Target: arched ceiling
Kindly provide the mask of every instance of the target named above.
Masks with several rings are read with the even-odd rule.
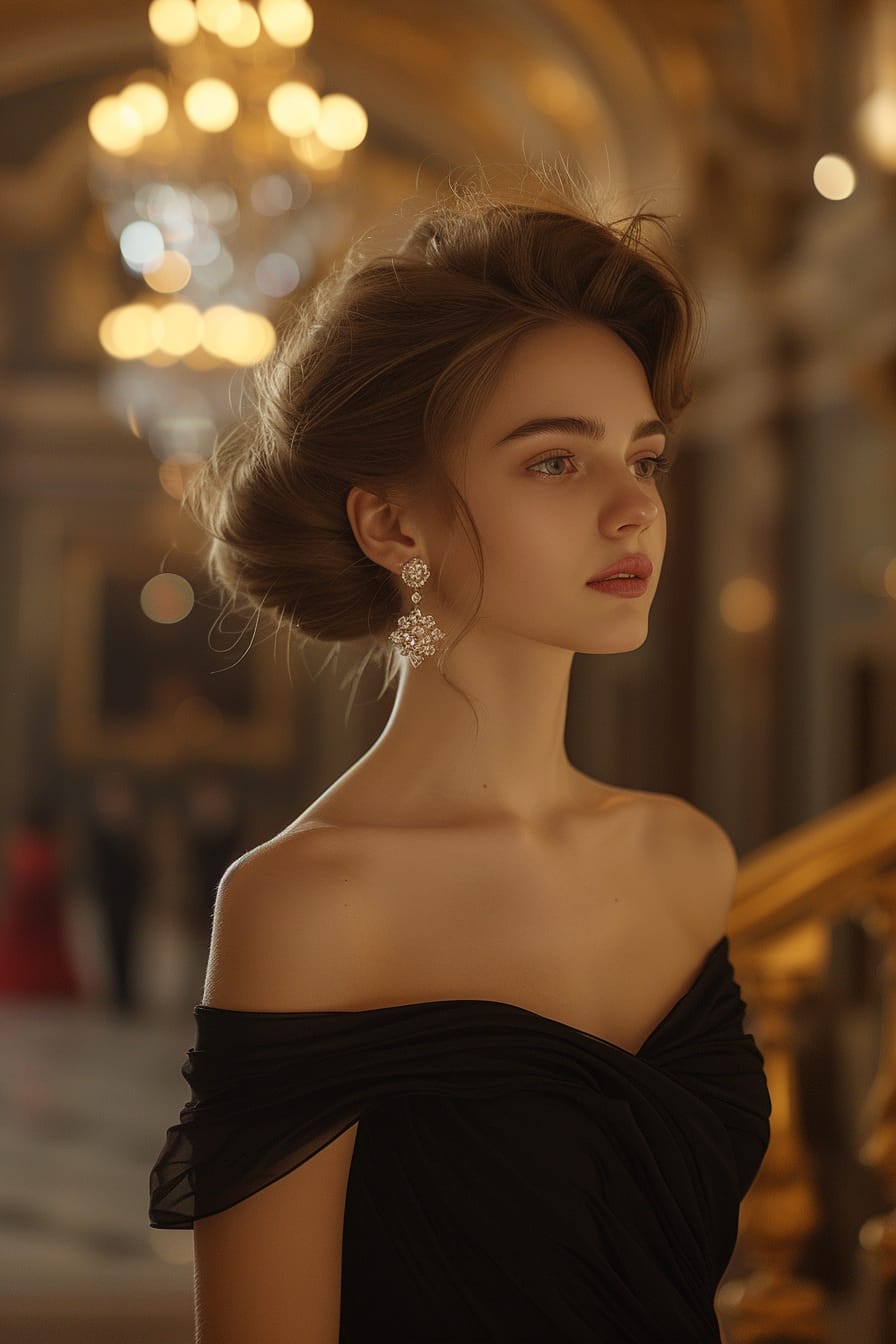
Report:
[[[673,4],[662,0],[456,0],[450,7],[413,0],[331,0],[315,7],[315,30],[307,50],[329,88],[353,92],[371,114],[370,150],[417,165],[428,159],[438,175],[449,165],[473,161],[517,162],[526,154],[570,154],[587,171],[626,189],[685,195],[707,145],[730,118],[780,142],[798,142],[818,100],[817,80],[824,67],[824,15],[832,9],[804,0],[688,0]],[[43,0],[0,7],[0,165],[7,165],[6,185],[27,188],[27,180],[9,170],[32,168],[41,151],[50,155],[47,173],[71,162],[71,142],[53,160],[51,144],[68,129],[83,135],[83,116],[104,80],[156,62],[145,0]],[[851,27],[860,29],[867,0],[840,0]],[[15,232],[15,207],[4,192],[5,233]],[[560,68],[565,82],[560,95],[550,73]]]
[[[367,109],[371,128],[358,156],[354,214],[345,218],[345,232],[357,233],[418,189],[433,186],[457,165],[505,166],[512,174],[527,161],[564,159],[623,198],[619,215],[645,204],[682,220],[682,233],[703,258],[726,248],[757,290],[757,277],[787,257],[812,205],[811,167],[819,153],[846,148],[851,116],[858,102],[873,0],[675,0],[455,0],[450,6],[408,0],[329,0],[314,7],[316,28],[304,53],[321,89],[353,93]],[[158,64],[144,0],[44,0],[27,4],[0,1],[0,288],[0,347],[20,368],[34,362],[38,352],[27,353],[29,319],[77,363],[95,359],[97,318],[115,302],[115,266],[84,243],[95,204],[89,196],[87,111],[102,93],[117,91],[135,71]],[[58,298],[39,316],[32,295],[40,288]],[[44,255],[29,276],[20,259],[41,249]]]

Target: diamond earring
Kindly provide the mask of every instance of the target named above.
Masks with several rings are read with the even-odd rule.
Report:
[[[435,654],[435,644],[444,637],[444,632],[437,627],[431,615],[421,613],[418,605],[422,599],[418,591],[413,591],[411,597],[414,607],[410,613],[399,617],[397,628],[390,633],[389,639],[414,667],[420,666],[425,657]],[[415,557],[405,563],[401,570],[401,576],[406,585],[415,590],[421,588],[431,575],[427,562]]]

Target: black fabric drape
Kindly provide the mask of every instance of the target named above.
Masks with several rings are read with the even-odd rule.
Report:
[[[768,1145],[771,1108],[762,1053],[743,1025],[745,1008],[724,937],[709,951],[690,986],[636,1053],[518,1006],[490,1000],[445,1000],[358,1011],[254,1013],[196,1005],[196,1041],[181,1070],[193,1093],[170,1130],[150,1177],[150,1223],[157,1228],[190,1228],[194,1220],[225,1209],[285,1175],[359,1120],[345,1208],[340,1344],[419,1344],[713,1344],[721,1341],[713,1297],[735,1246],[740,1201],[752,1183]]]

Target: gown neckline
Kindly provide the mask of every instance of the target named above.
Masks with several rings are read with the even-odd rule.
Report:
[[[503,1009],[541,1022],[549,1026],[606,1046],[632,1059],[640,1059],[653,1039],[698,988],[720,950],[728,951],[728,934],[723,934],[704,955],[688,986],[671,1007],[652,1028],[635,1052],[584,1029],[512,1003],[495,999],[461,998],[418,1001],[364,1009],[325,1010],[246,1010],[225,1008],[201,1003],[194,1006],[194,1014],[214,1014],[267,1019],[276,1018],[354,1018],[421,1009],[461,1006],[480,1006]]]

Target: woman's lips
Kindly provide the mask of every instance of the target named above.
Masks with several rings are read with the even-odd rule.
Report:
[[[587,586],[592,589],[603,593],[626,597],[635,597],[643,595],[647,592],[649,586],[647,580],[638,578],[612,578],[595,582],[591,582]]]

